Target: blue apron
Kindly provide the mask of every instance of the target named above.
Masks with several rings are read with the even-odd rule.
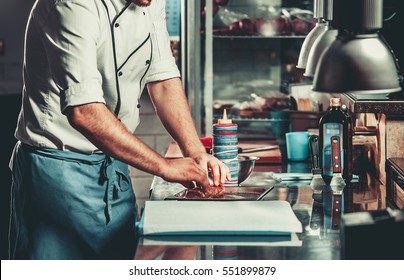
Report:
[[[135,226],[137,215],[137,207],[134,193],[132,188],[128,165],[103,154],[84,154],[75,152],[37,148],[18,142],[15,147],[11,163],[13,174],[10,225],[10,245],[9,250],[11,259],[129,259],[133,258],[137,242],[137,236]]]

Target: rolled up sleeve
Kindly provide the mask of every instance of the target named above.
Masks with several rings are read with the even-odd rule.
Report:
[[[64,111],[67,107],[96,102],[105,102],[103,95],[102,84],[102,78],[97,66],[97,42],[100,32],[100,16],[99,11],[93,1],[72,1],[67,0],[60,1],[52,7],[46,19],[52,22],[52,24],[43,24],[44,30],[43,39],[50,65],[51,75],[59,91],[61,111]]]
[[[151,35],[152,43],[153,45],[152,62],[146,78],[146,82],[150,82],[168,79],[176,77],[180,77],[180,73],[178,67],[175,62],[170,46],[170,40],[166,25],[165,1],[156,1],[156,9],[151,13],[153,23]]]
[[[98,79],[92,80],[87,80],[81,83],[76,84],[72,85],[61,91],[61,109],[62,113],[67,107],[97,102],[105,103],[102,93],[103,93],[101,85]]]

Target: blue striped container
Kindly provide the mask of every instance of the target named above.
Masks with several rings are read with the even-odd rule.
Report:
[[[219,159],[229,167],[230,172],[231,176],[231,180],[225,182],[224,186],[238,186],[238,128],[237,124],[222,124],[218,123],[213,125],[213,144],[212,151],[214,156]]]

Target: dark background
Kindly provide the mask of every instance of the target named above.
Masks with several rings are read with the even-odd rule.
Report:
[[[22,80],[21,73],[23,58],[23,40],[25,27],[30,10],[35,0],[0,0],[0,40],[6,44],[0,52],[0,125],[1,129],[0,136],[0,203],[0,259],[7,259],[8,252],[7,245],[10,198],[11,174],[9,170],[8,165],[12,150],[15,143],[14,134],[18,113],[21,106],[21,98]]]
[[[404,33],[403,29],[404,27],[404,1],[400,0],[384,0],[384,16],[385,20],[383,25],[383,29],[380,31],[381,33],[389,44],[394,53],[398,59],[398,63],[400,67],[400,72],[403,77],[404,73],[403,71],[404,67],[404,45],[402,41],[402,37]],[[395,14],[390,20],[386,20],[390,16]],[[403,84],[400,85],[403,86]]]

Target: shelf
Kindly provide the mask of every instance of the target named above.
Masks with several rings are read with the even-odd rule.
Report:
[[[350,110],[354,113],[382,113],[386,115],[393,116],[404,116],[404,95],[401,91],[401,93],[386,95],[387,94],[376,95],[354,94],[348,93],[341,96],[342,102],[346,104]]]

